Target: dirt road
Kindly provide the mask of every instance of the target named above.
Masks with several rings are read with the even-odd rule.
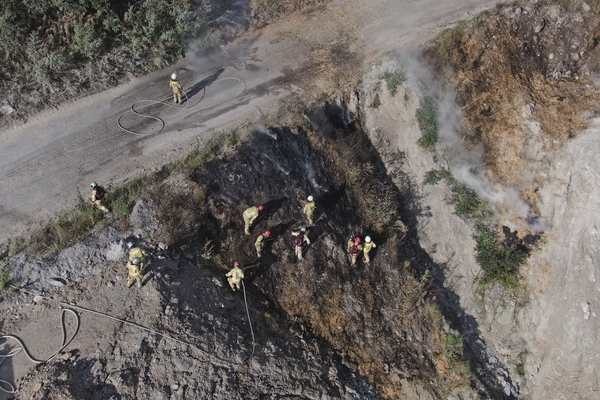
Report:
[[[441,2],[430,0],[418,2],[386,0],[356,1],[335,1],[311,11],[289,17],[257,32],[251,32],[211,55],[191,54],[175,66],[113,89],[49,111],[32,119],[25,124],[0,131],[0,242],[25,233],[41,222],[76,203],[78,193],[88,197],[89,183],[93,180],[105,185],[120,183],[179,157],[194,145],[217,133],[243,123],[259,125],[265,116],[277,109],[282,99],[294,92],[306,97],[339,93],[352,88],[352,82],[384,52],[400,53],[414,51],[435,34],[455,21],[467,18],[497,2],[488,0],[448,0]],[[176,70],[189,96],[187,108],[175,109],[169,97],[168,78]],[[161,123],[157,119],[139,118],[128,112],[134,103],[137,110],[160,117],[166,123],[160,132]],[[123,114],[122,125],[142,135],[135,135],[121,130],[116,123]],[[165,106],[139,102],[144,99],[165,101]]]

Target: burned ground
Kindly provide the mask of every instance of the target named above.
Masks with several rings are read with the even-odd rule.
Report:
[[[209,219],[200,229],[199,244],[212,241],[227,267],[238,259],[247,271],[246,281],[252,293],[255,287],[304,332],[324,339],[345,356],[349,366],[370,379],[384,398],[400,398],[412,383],[423,384],[433,396],[444,396],[456,386],[468,384],[468,378],[457,371],[458,359],[453,366],[446,358],[445,337],[439,330],[440,314],[426,296],[427,282],[418,282],[409,268],[411,261],[427,264],[402,234],[367,219],[358,197],[365,187],[355,187],[345,168],[351,165],[377,165],[375,155],[369,153],[369,142],[356,139],[363,135],[358,131],[339,129],[333,139],[299,128],[272,128],[258,131],[233,154],[202,166],[195,171],[194,178],[206,194]],[[253,232],[270,229],[272,236],[261,259],[257,259],[251,237],[244,235],[241,214],[246,207],[265,204],[264,214],[255,225]],[[295,260],[291,231],[306,225],[301,209],[308,194],[315,196],[317,207],[314,225],[307,227],[311,242],[302,261]],[[361,261],[352,267],[344,246],[351,234],[372,236],[376,246],[370,266]],[[377,179],[386,180],[382,171],[373,172],[374,178],[359,181],[364,186],[374,185]]]

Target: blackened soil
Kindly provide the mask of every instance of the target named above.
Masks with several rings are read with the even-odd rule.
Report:
[[[438,398],[449,392],[448,375],[439,369],[443,351],[434,309],[425,298],[424,285],[414,279],[408,268],[410,251],[405,247],[397,234],[385,232],[368,232],[360,218],[353,192],[346,182],[345,173],[336,167],[344,156],[328,149],[333,143],[315,134],[273,128],[255,133],[235,153],[199,167],[192,176],[205,192],[207,200],[207,218],[199,233],[199,244],[211,240],[222,259],[221,265],[230,267],[237,259],[246,271],[245,283],[250,293],[261,292],[293,321],[299,333],[308,332],[324,339],[345,356],[344,362],[349,368],[367,376],[376,386],[383,397],[401,399],[407,386],[414,385]],[[265,209],[252,231],[270,230],[272,235],[260,260],[256,256],[251,236],[244,235],[242,213],[248,206],[264,205]],[[372,253],[372,265],[366,265],[362,259],[353,267],[344,246],[351,234],[371,235],[378,247]],[[294,257],[292,230],[307,227],[311,244],[305,248],[303,261]],[[315,196],[317,207],[314,225],[309,227],[301,210],[308,195]]]

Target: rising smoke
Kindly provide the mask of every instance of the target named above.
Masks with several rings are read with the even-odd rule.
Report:
[[[450,88],[437,89],[431,82],[437,81],[429,68],[412,57],[403,57],[403,65],[409,85],[421,99],[428,98],[433,99],[436,106],[439,125],[439,132],[440,142],[437,147],[448,164],[451,175],[457,180],[471,189],[496,212],[501,223],[513,229],[526,227],[530,230],[537,233],[544,229],[544,220],[535,215],[528,204],[521,199],[519,190],[515,188],[505,187],[501,184],[492,180],[492,175],[483,162],[483,151],[479,148],[465,143],[461,138],[462,124],[464,115],[456,102],[456,93]]]

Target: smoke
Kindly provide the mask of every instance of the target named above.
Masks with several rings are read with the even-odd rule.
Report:
[[[479,198],[487,203],[496,213],[499,220],[505,225],[514,230],[525,227],[530,230],[537,233],[543,230],[545,221],[537,216],[526,202],[521,199],[520,193],[517,188],[506,187],[492,179],[492,173],[485,166],[483,160],[483,150],[475,146],[464,142],[460,133],[463,127],[463,112],[456,102],[456,94],[451,88],[436,89],[428,82],[437,82],[431,70],[413,57],[403,57],[403,65],[409,85],[416,93],[420,99],[428,98],[433,100],[436,106],[439,126],[439,141],[436,147],[438,155],[443,157],[447,163],[449,171],[454,178],[476,193]]]
[[[255,133],[264,135],[271,139],[275,140],[279,140],[277,134],[273,132],[274,131],[269,128],[265,128],[265,127],[261,125],[257,125],[254,130]]]

